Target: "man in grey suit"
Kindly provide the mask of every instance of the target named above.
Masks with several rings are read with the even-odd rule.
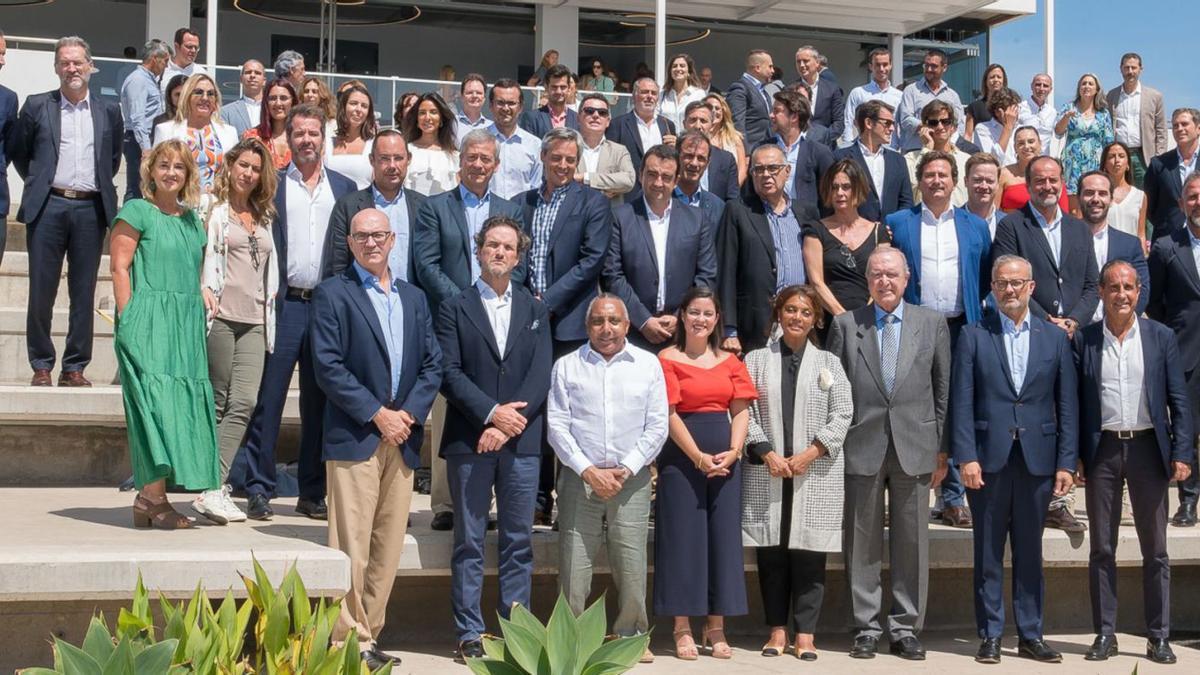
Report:
[[[854,417],[844,445],[845,470],[844,551],[851,590],[851,620],[855,638],[850,657],[873,658],[883,633],[881,567],[883,555],[884,504],[887,493],[892,600],[886,627],[891,652],[907,660],[924,660],[925,652],[916,636],[922,627],[928,586],[928,515],[930,490],[939,484],[947,469],[948,437],[945,432],[950,382],[951,349],[948,326],[940,313],[902,301],[910,274],[904,254],[898,249],[881,245],[869,258],[866,271],[872,304],[834,318],[829,337],[829,351],[840,357],[853,388]]]
[[[260,120],[263,92],[265,84],[265,67],[259,60],[251,59],[243,63],[240,79],[242,96],[221,107],[221,119],[234,127],[237,132],[239,138],[249,129],[257,126]]]
[[[1142,61],[1140,54],[1130,52],[1122,56],[1120,66],[1123,83],[1107,92],[1107,102],[1112,115],[1116,141],[1122,142],[1129,148],[1130,160],[1135,184],[1139,189],[1143,187],[1143,179],[1152,159],[1168,150],[1168,125],[1162,94],[1157,90],[1141,83]]]
[[[579,105],[579,129],[584,141],[581,158],[575,174],[576,181],[604,193],[614,207],[624,203],[624,196],[634,188],[637,178],[629,151],[621,144],[606,138],[605,134],[611,121],[611,110],[607,100],[602,94],[594,93],[584,96]]]

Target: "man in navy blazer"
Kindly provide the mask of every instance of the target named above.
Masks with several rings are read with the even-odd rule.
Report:
[[[642,77],[633,82],[633,110],[614,118],[605,133],[608,139],[623,145],[628,151],[634,167],[635,175],[640,176],[644,153],[651,147],[661,144],[674,145],[676,133],[675,124],[663,116],[656,113],[659,99],[659,86],[651,77]]]
[[[709,154],[714,148],[706,133],[690,130],[682,133],[676,141],[676,147],[680,162],[679,173],[673,195],[680,203],[699,210],[705,223],[715,235],[723,216],[726,201],[702,187],[701,181],[709,162]]]
[[[611,242],[601,281],[602,289],[619,296],[626,305],[631,323],[639,331],[629,336],[635,345],[652,350],[661,348],[674,337],[677,326],[674,314],[681,300],[691,287],[700,286],[715,289],[717,273],[714,233],[699,211],[675,201],[672,197],[676,184],[678,154],[671,146],[659,145],[648,149],[641,177],[643,197],[632,204],[623,204],[615,209]]]
[[[790,180],[786,186],[788,198],[820,208],[819,186],[823,175],[833,165],[833,154],[827,146],[808,139],[804,135],[809,123],[810,108],[806,98],[792,90],[783,90],[775,94],[771,117],[776,134],[771,143],[781,148],[791,169]]]
[[[352,218],[350,236],[355,261],[341,273],[319,284],[312,299],[311,338],[315,377],[328,402],[323,411],[323,459],[327,464],[329,487],[329,546],[345,553],[351,561],[350,586],[331,636],[334,641],[345,641],[351,629],[357,631],[358,647],[370,669],[380,668],[386,661],[399,662],[377,650],[391,589],[402,552],[413,487],[413,471],[418,466],[424,423],[441,380],[441,355],[425,298],[418,289],[390,275],[388,256],[395,236],[384,212],[373,208],[361,211]]]
[[[706,172],[707,191],[724,201],[738,198],[740,190],[738,179],[737,157],[732,153],[719,147],[712,146],[709,142],[709,156]],[[707,137],[711,137],[713,123],[712,112],[704,101],[694,101],[685,108],[684,128],[676,142],[676,148],[679,149],[683,134],[687,131],[699,131]]]
[[[1187,479],[1194,454],[1192,408],[1183,371],[1178,367],[1179,352],[1174,332],[1154,320],[1138,318],[1141,283],[1137,270],[1127,261],[1113,258],[1103,267],[1100,279],[1105,319],[1079,330],[1074,337],[1074,353],[1079,372],[1080,424],[1080,460],[1087,483],[1086,500],[1089,519],[1089,583],[1096,640],[1084,658],[1101,661],[1117,654],[1116,629],[1117,600],[1115,551],[1121,518],[1122,490],[1127,480],[1142,557],[1144,611],[1148,636],[1147,655],[1161,664],[1176,662],[1168,641],[1170,630],[1170,573],[1166,538],[1168,481]]]
[[[822,67],[823,56],[811,45],[800,46],[795,55],[796,69],[800,78],[794,83],[802,83],[808,87],[810,92],[809,98],[813,113],[813,121],[830,130],[830,135],[835,140],[842,135],[844,120],[844,94],[831,70]]]
[[[0,221],[6,220],[10,205],[10,197],[7,179],[7,167],[11,160],[10,154],[12,138],[15,129],[18,116],[17,95],[10,89],[0,84]],[[0,262],[1,264],[6,246],[7,227],[0,227]],[[6,51],[6,41],[0,33],[0,55]],[[1,69],[4,63],[0,63]]]
[[[1157,238],[1152,245],[1148,263],[1150,278],[1150,299],[1145,312],[1150,318],[1163,323],[1173,330],[1180,345],[1180,358],[1176,365],[1184,375],[1192,405],[1192,419],[1200,419],[1200,277],[1193,251],[1192,238],[1200,238],[1200,175],[1193,173],[1184,183],[1180,206],[1186,213],[1186,224],[1168,236]],[[1197,525],[1197,504],[1200,488],[1197,479],[1197,464],[1194,458],[1190,475],[1178,484],[1180,505],[1172,520],[1173,526],[1190,527]]]
[[[1084,174],[1079,180],[1077,192],[1082,219],[1088,226],[1093,238],[1093,248],[1098,268],[1103,268],[1109,261],[1122,260],[1130,263],[1138,274],[1140,285],[1136,309],[1139,316],[1145,309],[1150,299],[1149,272],[1142,242],[1135,236],[1108,226],[1108,214],[1112,204],[1113,184],[1111,177],[1103,171],[1093,171]],[[1104,308],[1103,303],[1098,303],[1090,323],[1102,321]]]
[[[739,79],[730,84],[726,91],[725,97],[732,114],[735,126],[743,135],[747,148],[754,148],[771,139],[771,111],[772,103],[764,88],[772,76],[774,68],[771,55],[766,50],[756,49],[749,52],[746,61],[746,70]]]
[[[291,380],[299,363],[301,434],[298,465],[299,497],[297,512],[319,520],[326,517],[324,465],[321,460],[322,414],[326,401],[315,377],[309,331],[312,294],[330,265],[323,259],[330,216],[337,200],[356,190],[354,181],[323,167],[325,119],[321,109],[304,103],[293,108],[287,119],[287,134],[293,162],[279,173],[274,203],[277,213],[272,232],[275,249],[280,261],[280,280],[276,303],[277,334],[275,349],[266,358],[257,402],[244,442],[247,464],[245,491],[248,496],[247,517],[262,521],[274,516],[269,504],[276,492],[276,446],[282,414]],[[289,205],[311,214],[315,222],[289,223]],[[289,238],[303,232],[305,238],[289,248]]]
[[[449,403],[439,453],[446,461],[454,503],[454,545],[451,563],[453,608],[460,658],[483,656],[481,636],[487,629],[480,609],[484,572],[484,542],[493,490],[496,497],[498,526],[499,612],[506,620],[514,602],[529,607],[533,566],[531,537],[542,450],[545,404],[550,384],[552,349],[547,308],[512,278],[512,273],[531,242],[518,221],[506,216],[489,217],[475,236],[480,275],[474,283],[441,304],[436,332],[444,355],[442,392]]]
[[[1003,590],[1005,544],[1012,546],[1013,600],[1020,655],[1046,662],[1061,662],[1061,656],[1043,641],[1044,581],[1041,558],[1044,517],[1052,494],[1065,495],[1072,483],[1077,461],[1078,417],[1077,378],[1067,334],[1033,313],[1030,301],[1037,285],[1029,262],[1015,255],[1000,255],[992,266],[991,283],[999,310],[962,329],[954,352],[950,406],[952,454],[967,488],[974,524],[974,573],[976,625],[982,642],[975,659],[983,663],[998,663],[1005,623]]]
[[[427,198],[420,193],[403,187],[412,153],[401,133],[394,129],[384,129],[375,136],[369,156],[373,171],[372,183],[366,188],[348,193],[336,202],[330,218],[323,257],[324,270],[321,278],[327,278],[341,272],[354,261],[348,241],[349,224],[355,214],[369,208],[379,208],[387,214],[396,237],[390,255],[389,266],[393,275],[411,284],[418,284],[414,259],[414,231],[418,213]]]
[[[522,114],[518,122],[519,126],[535,136],[540,140],[552,129],[563,127],[578,131],[579,125],[577,113],[568,107],[566,99],[570,85],[571,71],[566,65],[557,64],[548,70],[545,77],[547,104]]]
[[[876,99],[865,103],[856,110],[855,121],[858,132],[857,142],[834,152],[834,161],[850,157],[865,171],[869,179],[869,193],[867,199],[858,206],[859,216],[877,223],[888,215],[911,207],[914,202],[907,161],[889,146],[894,126],[893,108],[884,101]]]
[[[1196,167],[1197,152],[1200,147],[1200,119],[1196,119],[1194,108],[1180,108],[1173,112],[1171,121],[1172,133],[1177,147],[1151,159],[1145,174],[1143,184],[1146,195],[1148,219],[1153,227],[1153,239],[1167,237],[1173,232],[1184,228],[1186,222],[1185,213],[1180,204],[1185,176],[1181,175],[1180,168],[1184,164]]]
[[[1085,223],[1060,210],[1058,201],[1063,185],[1062,165],[1055,157],[1041,156],[1031,161],[1026,168],[1026,183],[1030,186],[1031,198],[1026,206],[1009,214],[998,224],[993,244],[993,256],[1008,255],[1021,256],[1030,262],[1037,283],[1030,304],[1031,311],[1039,318],[1047,319],[1072,335],[1077,327],[1091,322],[1098,300],[1097,284],[1098,270],[1090,239],[1090,231]]]

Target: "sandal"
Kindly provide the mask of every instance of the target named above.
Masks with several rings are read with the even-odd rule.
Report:
[[[193,527],[191,520],[174,510],[169,501],[155,503],[138,494],[133,505],[133,523],[135,528],[151,528],[168,530],[189,529]]]
[[[794,654],[797,659],[805,661],[813,661],[817,660],[818,654],[815,648],[806,648],[801,646],[799,637],[797,637],[794,646]]]
[[[712,657],[723,660],[732,658],[732,651],[730,646],[725,638],[723,625],[720,627],[706,628],[704,632],[704,646]],[[713,639],[711,635],[715,633],[719,634],[720,639]]]
[[[698,651],[691,633],[690,629],[680,629],[673,632],[673,637],[675,641],[675,657],[681,660],[690,661],[698,660]],[[686,642],[683,638],[686,637]]]

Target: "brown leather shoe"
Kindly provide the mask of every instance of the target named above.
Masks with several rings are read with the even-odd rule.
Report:
[[[63,387],[91,387],[92,383],[84,376],[82,371],[63,371],[60,375],[58,382],[58,386]]]
[[[1069,533],[1081,533],[1086,531],[1086,525],[1077,519],[1066,506],[1059,506],[1059,507],[1048,510],[1044,522],[1044,527],[1050,527],[1059,529]]]
[[[948,505],[943,508],[942,519],[943,524],[954,528],[969,529],[973,527],[973,521],[969,510],[967,507],[959,505]]]
[[[30,383],[31,386],[52,386],[51,370],[47,369],[34,369],[34,373]]]

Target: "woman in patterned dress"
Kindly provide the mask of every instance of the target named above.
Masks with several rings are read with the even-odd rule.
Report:
[[[1064,181],[1072,213],[1079,214],[1077,197],[1078,181],[1084,174],[1101,169],[1100,161],[1103,148],[1114,140],[1113,122],[1102,88],[1096,75],[1087,72],[1078,81],[1074,101],[1061,109],[1059,119],[1055,127],[1055,133],[1061,137],[1065,136],[1061,157],[1064,169]]]
[[[220,121],[221,96],[214,80],[206,74],[196,74],[189,77],[183,86],[175,118],[156,127],[154,136],[156,145],[168,140],[179,140],[185,143],[196,163],[202,196],[210,193],[216,173],[224,159],[224,153],[238,143],[237,129]]]

